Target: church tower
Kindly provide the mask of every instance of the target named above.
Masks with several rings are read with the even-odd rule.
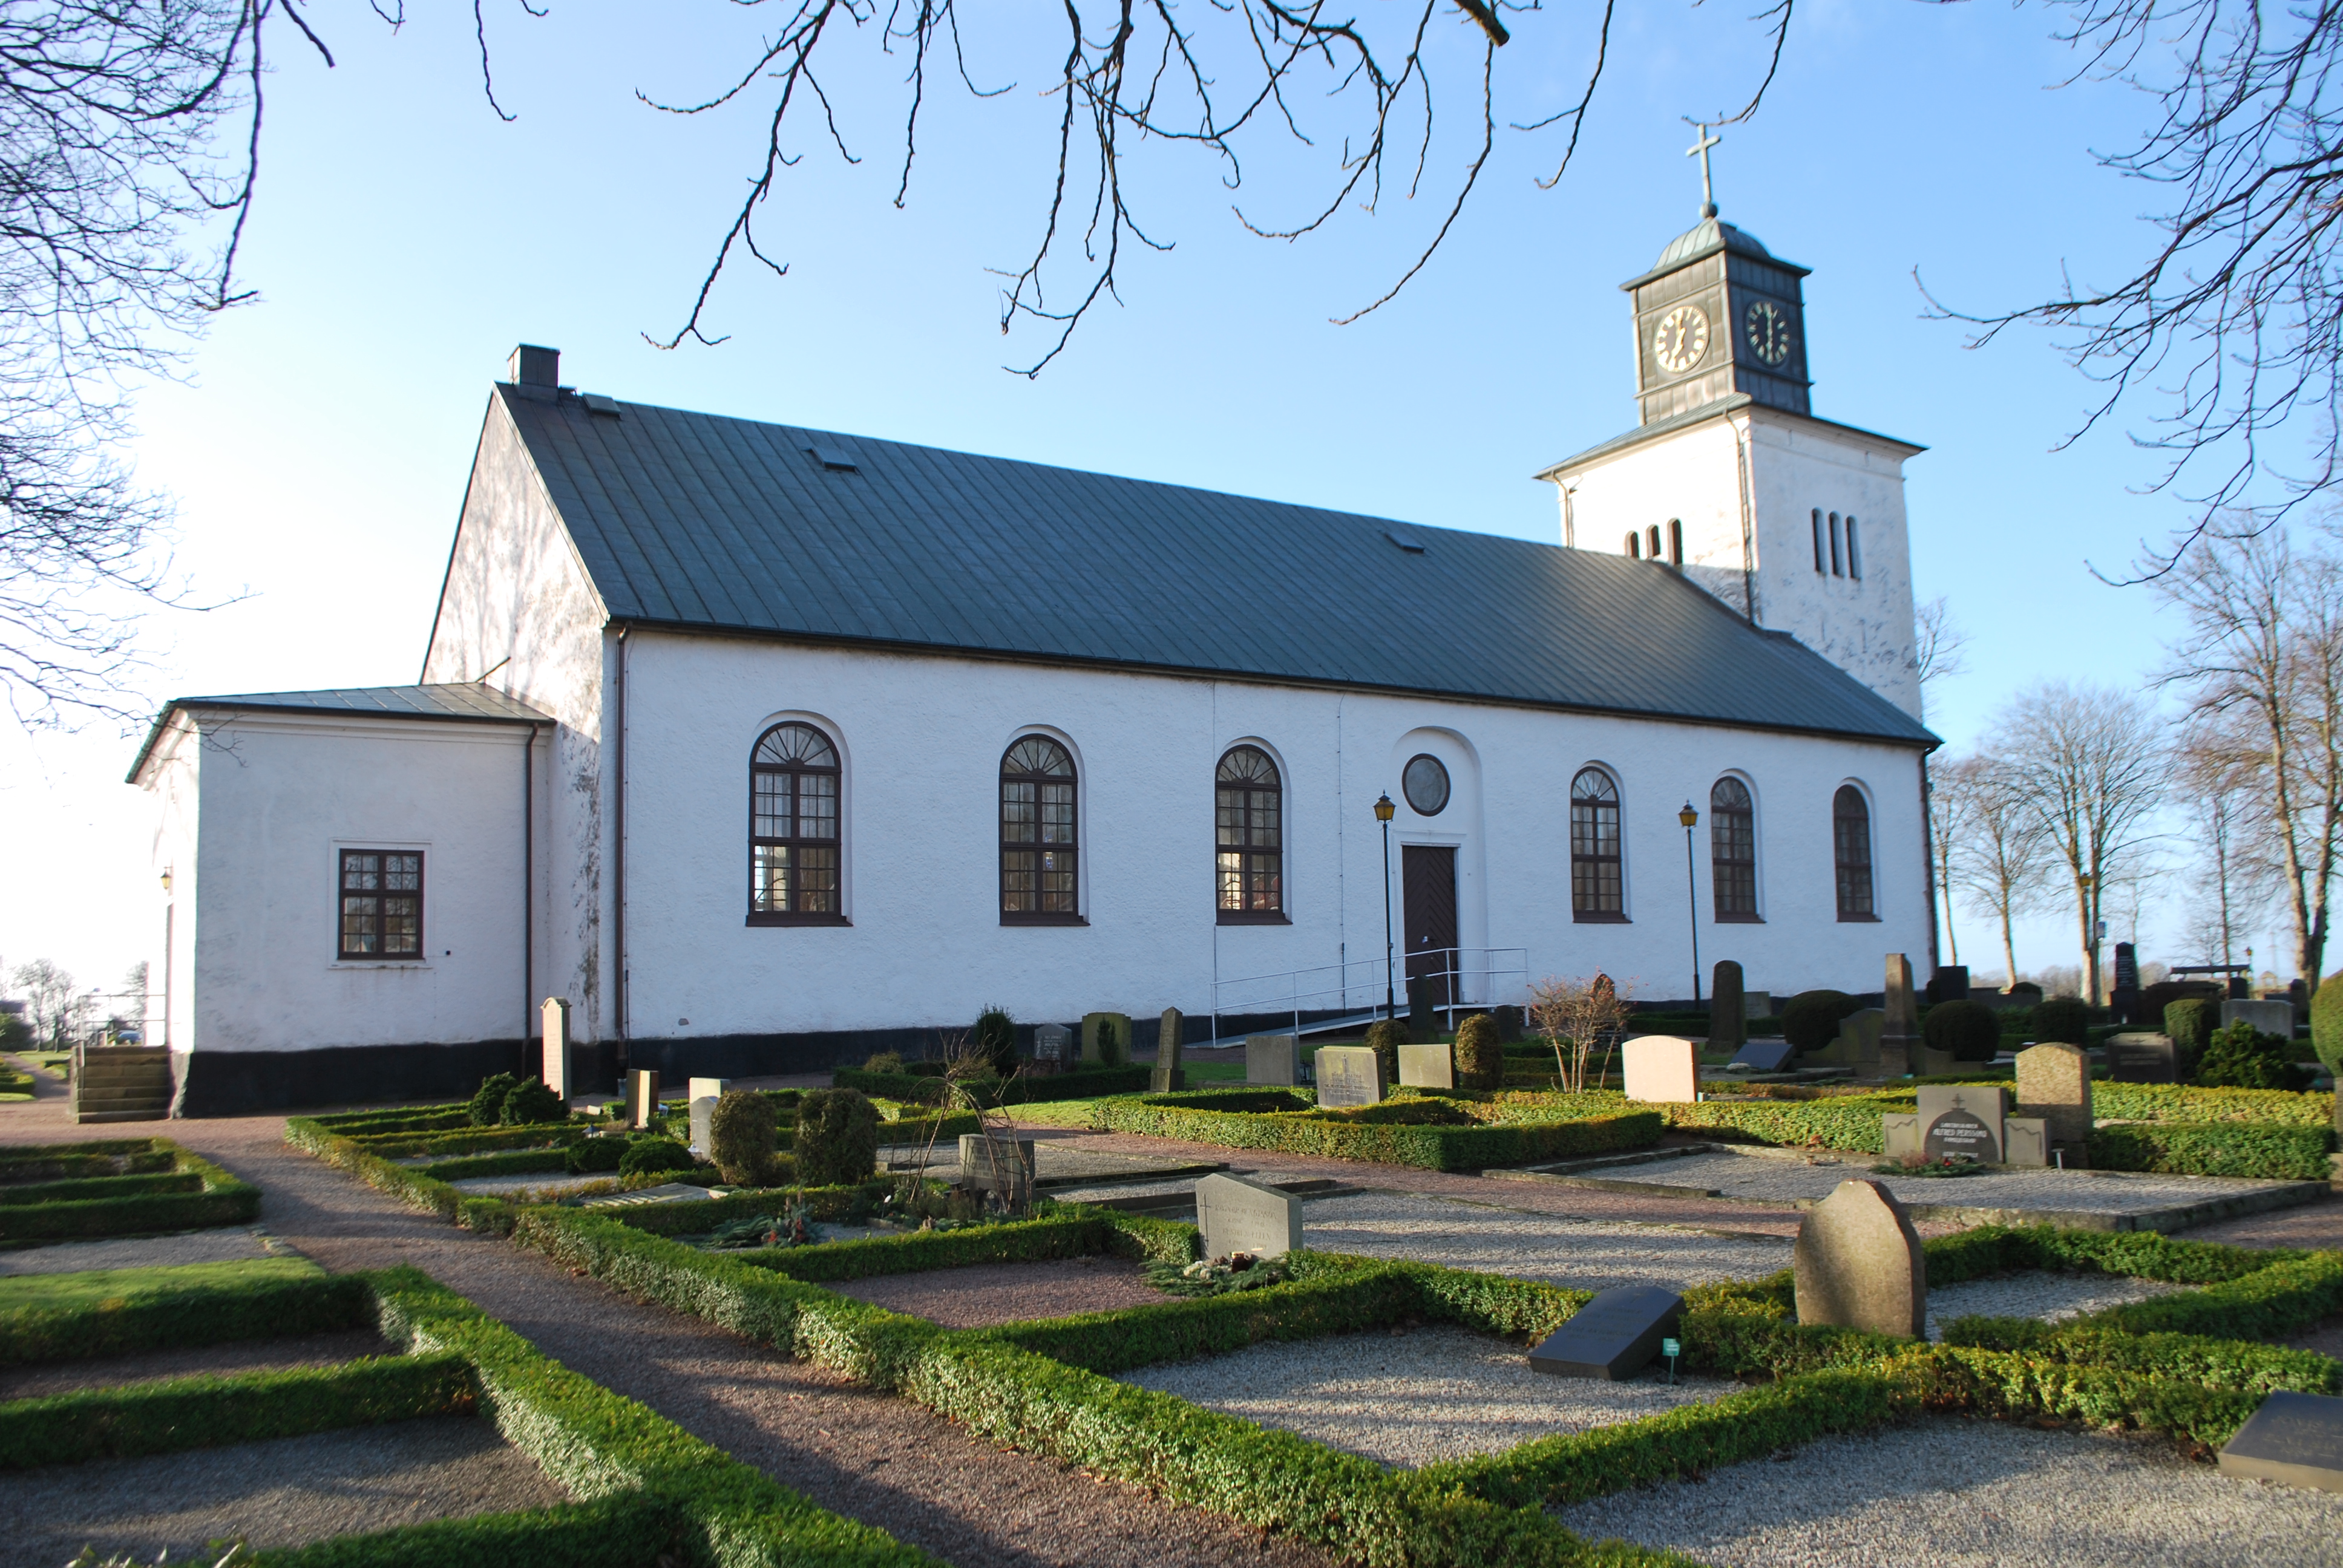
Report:
[[[1699,223],[1667,244],[1651,270],[1625,283],[1635,339],[1638,427],[1543,470],[1559,490],[1564,545],[1619,554],[1675,570],[1758,625],[1794,636],[1916,718],[1920,711],[1902,464],[1925,447],[1812,415],[1804,280],[1810,270],[1774,256],[1755,236],[1719,220],[1709,181],[1707,151],[1719,141],[1704,129],[1692,152],[1702,159],[1704,200]]]

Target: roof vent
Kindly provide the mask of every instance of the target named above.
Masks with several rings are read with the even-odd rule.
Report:
[[[590,413],[616,418],[623,417],[621,408],[616,400],[605,395],[594,394],[583,394],[579,399]]]
[[[1400,528],[1386,528],[1383,533],[1389,540],[1404,552],[1420,555],[1425,553],[1427,547],[1424,541],[1416,535]]]
[[[817,445],[808,449],[826,471],[859,472],[859,465],[855,457],[840,448],[825,445]]]

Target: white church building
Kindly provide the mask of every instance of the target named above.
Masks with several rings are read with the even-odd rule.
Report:
[[[129,774],[156,808],[156,975],[184,1114],[467,1091],[486,1072],[520,1068],[541,999],[566,997],[587,1082],[631,1066],[728,1077],[809,1070],[964,1029],[990,1003],[1029,1024],[1182,1008],[1196,1039],[1277,1015],[1353,1016],[1384,1002],[1386,950],[1460,1003],[1519,1002],[1532,979],[1608,973],[1640,998],[1687,998],[1715,960],[1738,960],[1752,990],[1877,990],[1886,952],[1933,953],[1923,758],[1901,464],[1922,448],[1811,415],[1802,276],[1713,212],[1627,286],[1637,337],[1638,427],[1544,470],[1561,503],[1558,542],[1533,542],[638,403],[562,387],[555,351],[524,346],[491,391],[417,685],[178,699],[157,717]]]

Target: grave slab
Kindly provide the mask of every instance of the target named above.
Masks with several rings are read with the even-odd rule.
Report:
[[[1788,1069],[1795,1052],[1790,1045],[1780,1040],[1745,1041],[1736,1053],[1732,1066],[1762,1072],[1784,1071]]]
[[[1303,1246],[1303,1199],[1262,1182],[1220,1173],[1201,1178],[1195,1188],[1198,1219],[1207,1259],[1223,1259],[1242,1251],[1257,1257],[1274,1257]]]
[[[1528,1353],[1532,1371],[1550,1375],[1615,1381],[1634,1375],[1659,1355],[1662,1342],[1679,1323],[1684,1303],[1677,1293],[1654,1286],[1636,1285],[1605,1289]]]
[[[2223,1473],[2322,1492],[2343,1492],[2343,1398],[2275,1391],[2220,1451],[2217,1460]]]
[[[1329,1109],[1366,1106],[1379,1102],[1383,1098],[1380,1063],[1375,1050],[1367,1047],[1322,1046],[1313,1056],[1319,1106]]]

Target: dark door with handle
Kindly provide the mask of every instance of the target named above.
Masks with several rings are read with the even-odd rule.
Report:
[[[1407,977],[1411,983],[1420,977],[1432,976],[1431,993],[1434,1005],[1446,1008],[1454,1002],[1452,972],[1457,968],[1455,950],[1458,942],[1455,850],[1453,847],[1403,846],[1403,882]]]

